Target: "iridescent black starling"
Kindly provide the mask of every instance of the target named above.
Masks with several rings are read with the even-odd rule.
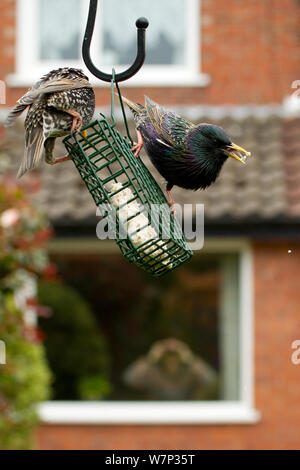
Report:
[[[165,110],[147,97],[145,97],[145,106],[134,103],[123,97],[124,102],[129,106],[133,114],[137,129],[138,142],[132,149],[138,157],[144,143],[147,152],[154,166],[167,182],[167,191],[169,203],[173,211],[174,201],[170,191],[175,184],[182,188],[193,190],[204,189],[211,185],[216,179],[224,163],[228,157],[232,157],[244,164],[246,158],[250,153],[233,143],[225,131],[219,126],[204,123],[196,125],[174,113]]]
[[[55,159],[53,153],[56,138],[80,131],[81,127],[86,125],[91,121],[95,107],[95,99],[94,92],[87,76],[79,69],[65,67],[50,72],[41,78],[23,97],[19,99],[18,103],[9,114],[5,122],[6,126],[12,125],[20,114],[29,106],[29,109],[25,121],[25,153],[18,172],[18,177],[22,176],[27,170],[35,167],[41,159],[44,146],[46,163],[53,164],[70,159],[69,155]]]

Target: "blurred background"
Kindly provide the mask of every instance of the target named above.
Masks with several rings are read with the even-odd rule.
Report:
[[[149,19],[146,41],[147,59],[139,74],[121,85],[124,96],[142,103],[144,94],[195,122],[211,122],[222,126],[237,144],[252,152],[246,166],[227,161],[216,183],[204,192],[188,192],[175,188],[174,197],[177,203],[205,204],[205,246],[188,263],[158,281],[124,259],[113,241],[97,241],[95,206],[72,162],[51,167],[44,163],[17,182],[15,174],[23,153],[24,137],[22,117],[14,128],[0,128],[0,339],[6,343],[6,364],[0,364],[0,449],[288,449],[299,448],[300,418],[300,367],[294,341],[300,339],[300,231],[300,100],[297,89],[300,85],[300,0],[151,0],[101,0],[91,49],[95,64],[104,71],[123,70],[134,61],[136,44],[135,20],[142,15]],[[97,112],[109,114],[110,88],[88,74],[81,59],[81,46],[89,4],[88,0],[0,0],[1,33],[0,78],[6,85],[6,99],[0,108],[1,123],[18,98],[47,71],[64,65],[85,69],[95,87]],[[141,156],[160,184],[165,185],[143,152]],[[61,144],[56,154],[65,153]],[[119,130],[124,128],[119,114]]]

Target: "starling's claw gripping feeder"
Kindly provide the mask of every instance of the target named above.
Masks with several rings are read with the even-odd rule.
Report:
[[[186,242],[179,223],[170,213],[170,209],[163,193],[153,177],[140,159],[135,158],[131,150],[132,144],[120,91],[118,85],[118,81],[123,81],[134,75],[141,67],[145,58],[145,31],[149,22],[144,18],[140,18],[136,23],[138,30],[138,50],[135,62],[128,70],[119,74],[107,74],[97,70],[90,58],[90,45],[95,22],[97,6],[97,0],[91,0],[87,25],[83,45],[83,58],[91,73],[102,80],[111,82],[111,125],[103,114],[100,119],[93,122],[83,129],[81,133],[72,135],[64,139],[64,143],[73,161],[102,215],[106,220],[123,255],[131,262],[136,264],[155,276],[159,276],[171,271],[190,258],[193,254]],[[116,122],[114,116],[114,86],[116,86],[120,101],[127,133],[127,138],[122,136],[115,128]]]

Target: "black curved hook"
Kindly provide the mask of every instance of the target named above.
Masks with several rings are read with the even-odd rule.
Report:
[[[108,82],[112,81],[112,74],[105,73],[96,68],[91,59],[90,54],[90,48],[96,17],[98,0],[90,0],[88,19],[82,47],[82,51],[83,59],[87,67],[93,75],[102,80]],[[137,33],[137,55],[133,64],[125,71],[115,75],[115,80],[118,82],[124,81],[135,75],[142,66],[145,59],[145,31],[149,24],[148,19],[141,17],[136,21]]]

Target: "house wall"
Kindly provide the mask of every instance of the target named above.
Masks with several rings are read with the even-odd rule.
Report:
[[[300,339],[300,296],[299,281],[300,245],[294,242],[276,243],[267,241],[253,243],[254,260],[255,298],[255,405],[262,414],[260,423],[250,425],[152,426],[67,426],[41,425],[37,434],[37,449],[206,449],[260,449],[300,449],[300,408],[298,404],[300,393],[300,367],[291,363],[291,344],[296,339]],[[138,101],[145,93],[160,103],[189,105],[204,104],[220,105],[225,104],[241,105],[252,103],[262,104],[279,103],[292,92],[291,85],[294,80],[300,80],[300,0],[202,0],[201,41],[202,71],[210,75],[211,83],[204,87],[177,87],[127,88],[125,96]],[[0,37],[0,79],[5,80],[6,76],[15,71],[15,0],[0,0],[0,16],[1,20]],[[11,107],[24,92],[24,88],[7,88],[7,105]],[[96,90],[97,106],[108,105],[110,97],[106,86]]]
[[[291,360],[293,350],[291,345],[294,340],[300,339],[300,296],[299,281],[300,243],[294,241],[284,242],[258,241],[253,244],[254,268],[255,331],[255,405],[262,415],[261,420],[257,424],[245,425],[153,426],[108,426],[69,426],[41,425],[37,435],[37,448],[44,449],[203,449],[300,449],[300,365],[294,365]]]
[[[125,94],[131,99],[141,99],[145,93],[160,103],[171,104],[242,104],[255,103],[259,104],[274,103],[281,103],[284,97],[292,93],[291,83],[300,78],[299,60],[300,56],[300,0],[249,0],[245,2],[238,0],[202,0],[201,16],[202,62],[202,71],[210,75],[211,83],[204,87],[173,87],[129,88]],[[0,53],[0,79],[4,79],[8,73],[14,72],[15,40],[15,0],[1,0],[0,5],[1,28],[0,33],[1,48]],[[13,105],[26,89],[14,88],[8,90],[7,105]],[[97,90],[97,106],[109,104],[109,94],[106,87]]]

